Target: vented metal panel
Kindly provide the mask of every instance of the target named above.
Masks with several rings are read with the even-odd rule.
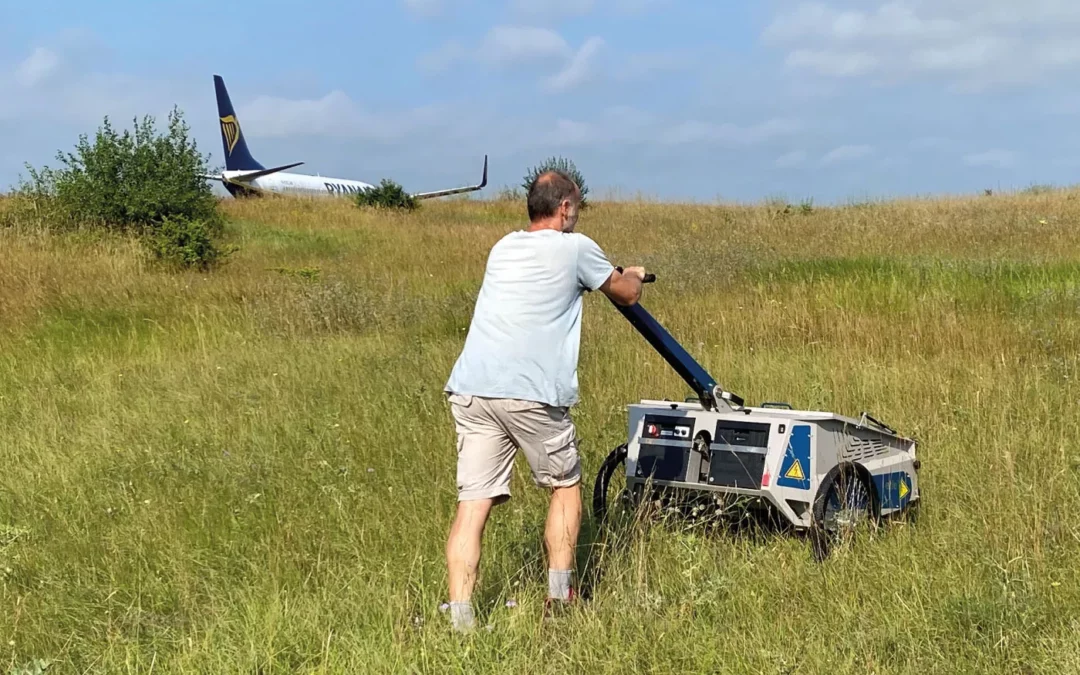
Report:
[[[867,460],[888,452],[888,447],[879,439],[863,439],[852,436],[848,436],[842,454],[843,459],[850,461]]]

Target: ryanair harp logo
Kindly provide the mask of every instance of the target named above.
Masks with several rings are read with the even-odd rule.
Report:
[[[240,130],[239,125],[234,115],[230,115],[220,118],[222,132],[227,144],[229,154],[231,154],[240,137]]]

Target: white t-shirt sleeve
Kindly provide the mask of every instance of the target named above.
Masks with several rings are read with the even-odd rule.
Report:
[[[584,288],[593,291],[597,289],[605,282],[615,269],[599,246],[590,238],[584,235],[578,236],[577,274],[579,282]]]

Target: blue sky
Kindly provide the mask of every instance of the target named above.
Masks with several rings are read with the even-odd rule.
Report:
[[[267,166],[304,160],[303,171],[376,182],[387,176],[418,192],[476,181],[484,153],[490,156],[491,195],[502,185],[517,185],[527,168],[554,154],[574,159],[595,193],[673,199],[754,201],[774,196],[828,203],[853,199],[1017,189],[1037,183],[1080,183],[1080,90],[1076,86],[1080,69],[1080,4],[1072,0],[758,0],[384,0],[377,2],[154,3],[121,1],[90,3],[63,0],[0,6],[0,187],[13,186],[25,163],[48,164],[107,116],[127,127],[134,116],[155,115],[162,123],[173,104],[181,107],[201,150],[222,163],[211,75],[224,76],[253,154]]]

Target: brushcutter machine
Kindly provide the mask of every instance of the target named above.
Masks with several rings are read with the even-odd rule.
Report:
[[[863,411],[858,420],[835,413],[797,410],[785,403],[764,403],[759,407],[747,406],[739,395],[725,391],[639,303],[628,307],[612,303],[697,394],[683,402],[643,400],[628,407],[628,441],[612,450],[601,466],[594,486],[593,509],[595,518],[602,523],[608,513],[608,486],[618,466],[625,465],[626,488],[620,492],[620,500],[633,507],[646,495],[705,498],[707,502],[726,504],[739,500],[770,511],[799,532],[809,534],[816,558],[823,559],[839,536],[848,534],[855,526],[906,511],[920,500],[916,444]],[[644,281],[656,281],[651,273]]]

